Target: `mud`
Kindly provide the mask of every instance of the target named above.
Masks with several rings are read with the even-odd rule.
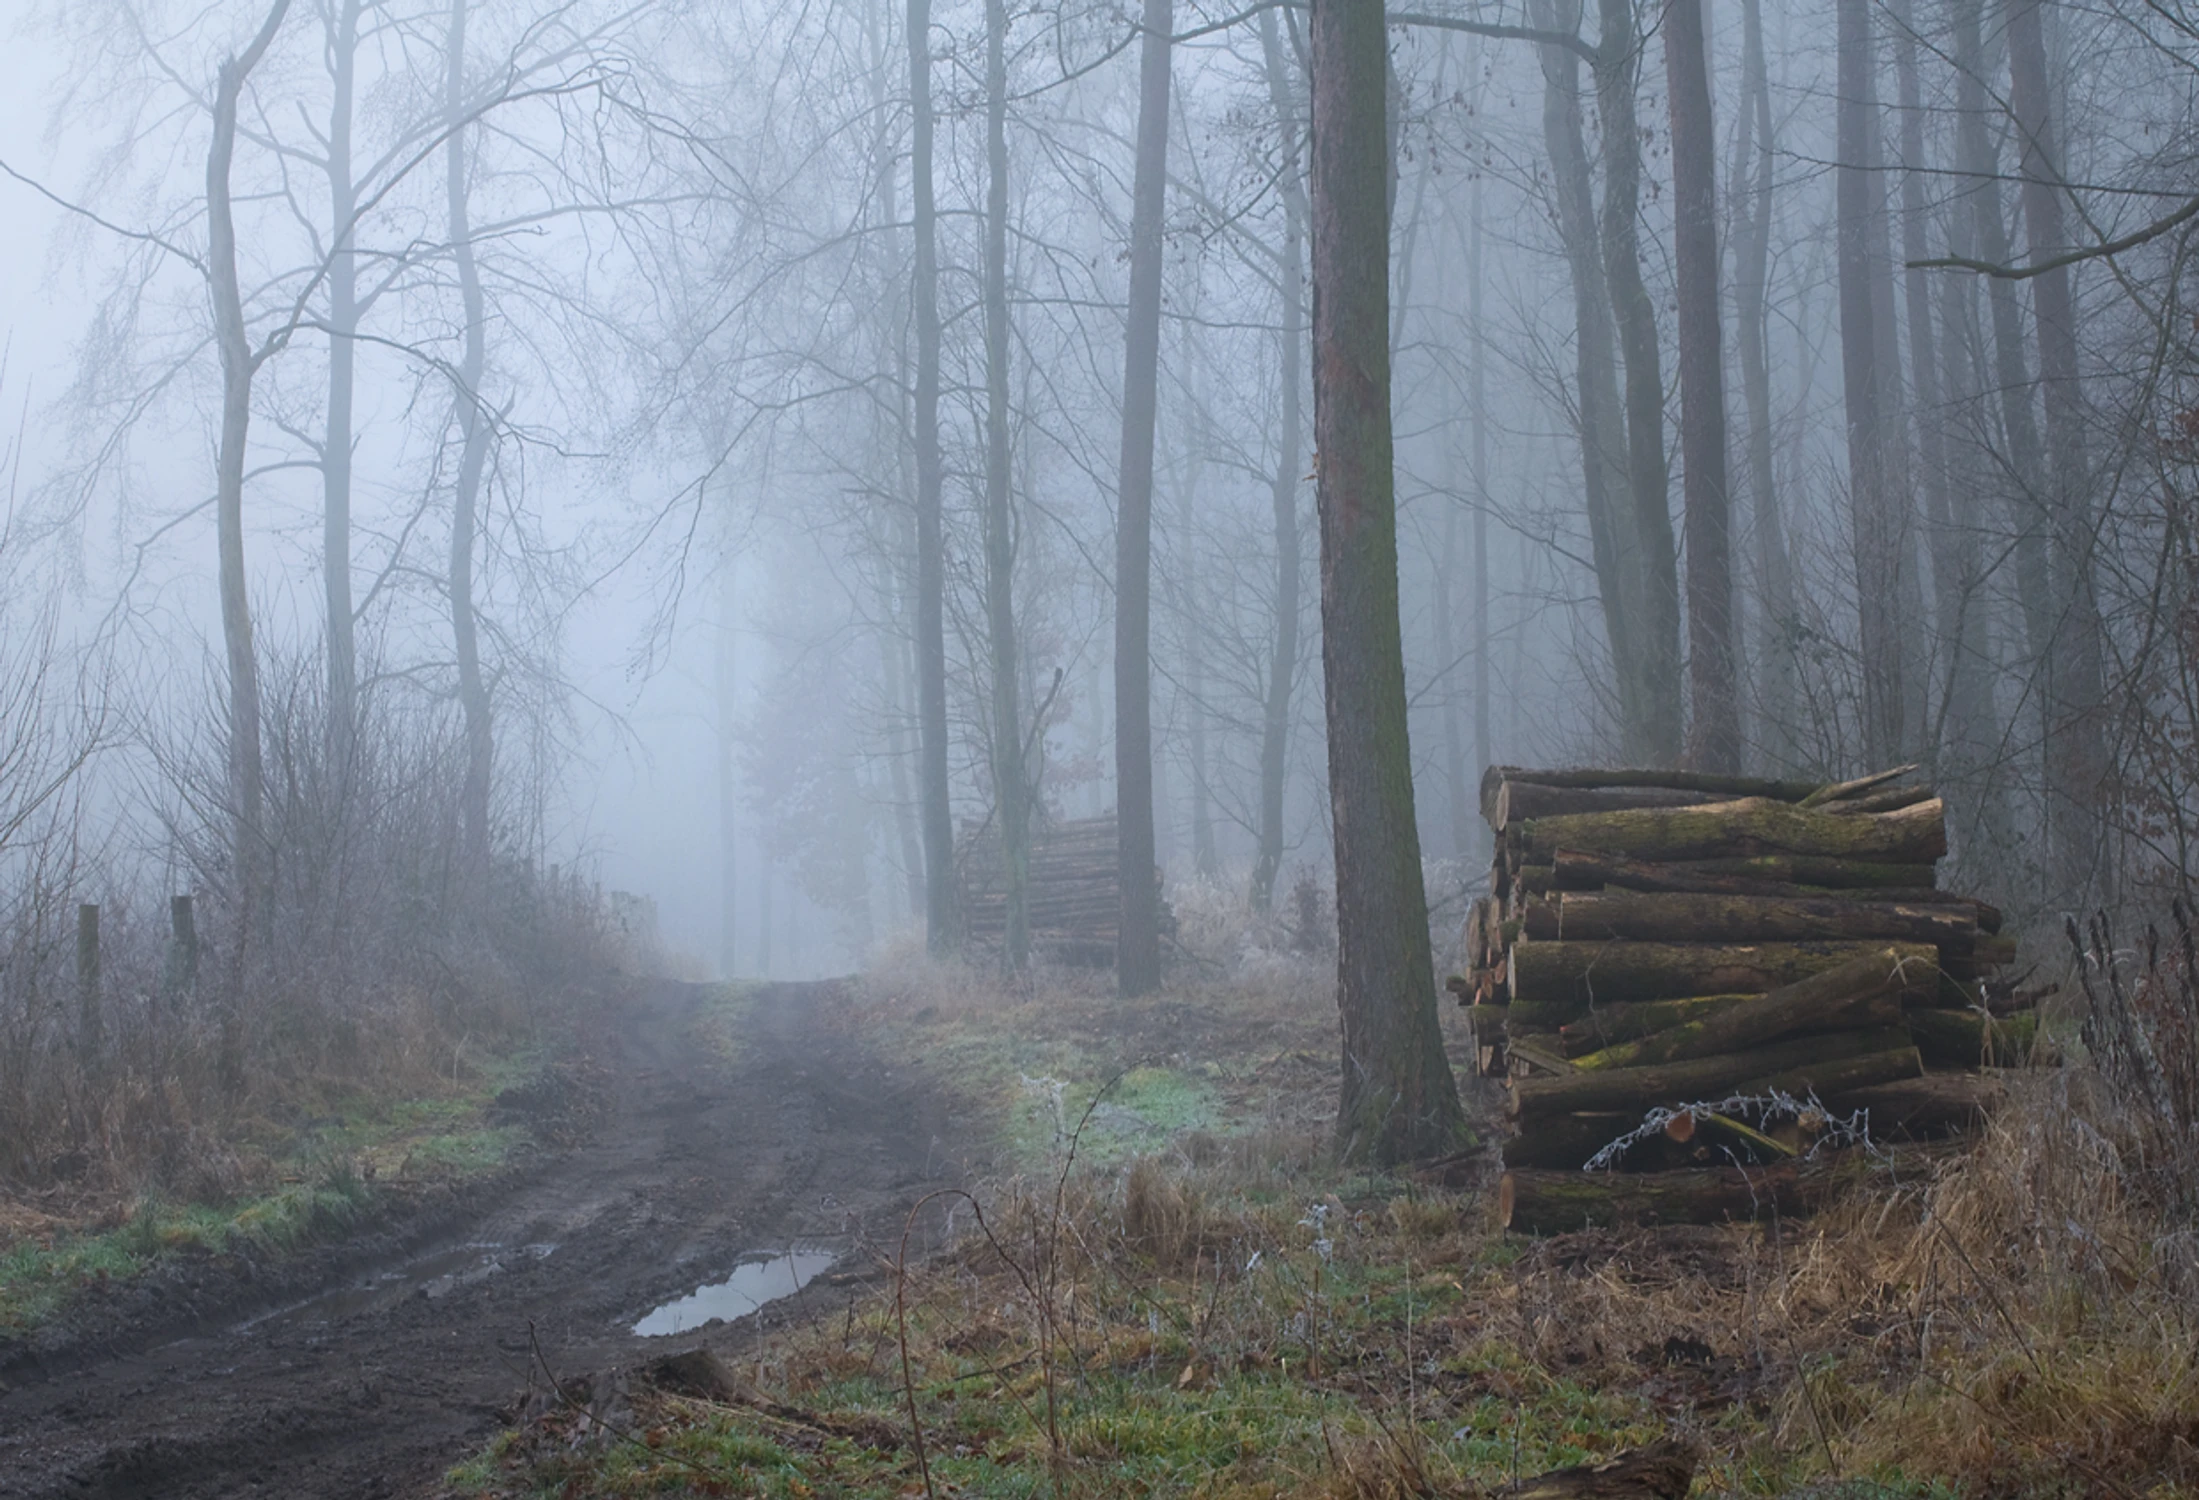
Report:
[[[271,1275],[261,1298],[210,1318],[206,1291],[176,1337],[175,1298],[155,1298],[133,1321],[119,1303],[95,1337],[21,1355],[8,1366],[0,1396],[0,1497],[426,1496],[441,1493],[441,1475],[493,1433],[516,1394],[546,1373],[584,1372],[654,1357],[695,1338],[640,1337],[631,1330],[655,1309],[734,1278],[762,1252],[793,1246],[833,1257],[841,1269],[761,1308],[759,1320],[824,1316],[849,1295],[835,1284],[891,1249],[909,1202],[970,1170],[951,1143],[970,1136],[935,1089],[866,1046],[836,985],[775,985],[759,993],[729,1060],[698,1043],[693,1027],[708,991],[661,982],[619,1006],[601,1054],[604,1115],[585,1142],[500,1182],[423,1206],[410,1220]],[[743,1328],[714,1323],[699,1338],[737,1352]]]

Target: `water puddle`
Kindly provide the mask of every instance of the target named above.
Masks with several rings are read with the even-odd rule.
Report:
[[[523,1259],[544,1259],[558,1248],[546,1243],[515,1246],[486,1243],[469,1243],[437,1251],[296,1303],[264,1312],[238,1325],[238,1332],[256,1328],[328,1324],[386,1310],[416,1295],[433,1301],[486,1280]]]
[[[796,1249],[783,1254],[738,1264],[726,1280],[701,1287],[692,1293],[659,1306],[633,1326],[633,1333],[640,1336],[670,1335],[700,1327],[716,1318],[729,1321],[748,1315],[768,1303],[792,1295],[835,1263],[838,1257],[834,1252],[812,1249]]]

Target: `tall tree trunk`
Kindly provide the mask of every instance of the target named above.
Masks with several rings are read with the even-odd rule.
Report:
[[[1478,798],[1469,789],[1492,762],[1488,524],[1490,500],[1488,477],[1488,407],[1486,387],[1488,344],[1484,327],[1484,250],[1483,179],[1477,173],[1470,198],[1471,228],[1468,254],[1469,312],[1474,331],[1469,393],[1471,409],[1472,479],[1476,501],[1472,517],[1474,670],[1474,778],[1454,793],[1460,803],[1455,815],[1474,829],[1474,848],[1479,848]]]
[[[1993,331],[1994,383],[1998,390],[2011,494],[2017,593],[2023,618],[2026,654],[2032,676],[2043,675],[2054,635],[2053,598],[2046,538],[2051,525],[2035,488],[2043,484],[2045,459],[2032,406],[2033,389],[2025,353],[2026,341],[2014,283],[2002,278],[1987,278],[1988,309]],[[1987,127],[1991,108],[1982,20],[1983,0],[1950,0],[1956,79],[1956,117],[1961,170],[1970,181],[1966,189],[1976,256],[2000,265],[2009,263],[2011,250],[2001,202],[1998,152]],[[2043,695],[2033,694],[2043,731],[2052,721]]]
[[[1740,741],[1726,464],[1726,431],[1715,190],[1715,146],[1702,0],[1672,0],[1665,13],[1664,39],[1672,136],[1679,357],[1682,398],[1681,436],[1688,567],[1688,669],[1691,712],[1688,759],[1700,769],[1733,774],[1740,771]]]
[[[2064,265],[2032,278],[2048,456],[2051,561],[2057,629],[2047,660],[2049,830],[2058,886],[2074,900],[2105,876],[2102,811],[2111,768],[2102,725],[2104,657],[2094,575],[2094,532],[2084,440],[2085,418],[2070,270]],[[2062,202],[2063,182],[2041,16],[2045,0],[2004,0],[2011,71],[2011,103],[2022,145],[2022,205],[2031,260],[2038,262],[2071,249]]]
[[[464,97],[465,30],[469,0],[452,0],[447,48],[446,107],[450,136],[447,146],[447,214],[460,285],[465,331],[455,399],[462,443],[453,501],[448,582],[466,752],[461,798],[462,835],[470,875],[485,875],[489,854],[489,817],[494,755],[492,705],[480,657],[473,553],[479,528],[479,495],[491,433],[480,389],[485,373],[485,302],[472,242],[465,152]]]
[[[332,235],[328,266],[330,359],[326,427],[322,448],[323,489],[323,566],[329,751],[340,788],[348,785],[356,723],[356,654],[351,572],[351,496],[356,350],[355,338],[360,320],[354,235],[357,197],[353,176],[352,145],[356,60],[362,0],[338,0],[331,15],[328,40],[332,81],[327,156]]]
[[[988,192],[982,285],[987,393],[985,499],[986,602],[991,653],[994,787],[1001,838],[1005,899],[1003,960],[1011,972],[1022,972],[1028,962],[1028,814],[1017,638],[1013,592],[1015,544],[1011,491],[1012,475],[1009,421],[1009,323],[1006,256],[1008,197],[1006,138],[1006,0],[986,0],[986,145]]]
[[[1642,614],[1633,627],[1639,631],[1640,757],[1661,765],[1678,761],[1683,749],[1678,575],[1664,440],[1664,390],[1654,308],[1640,271],[1638,225],[1641,161],[1635,97],[1641,44],[1631,0],[1599,0],[1600,36],[1596,73],[1604,169],[1604,196],[1601,229],[1604,268],[1624,359],[1628,488],[1642,580]]]
[[[1546,44],[1539,49],[1544,82],[1543,123],[1559,226],[1574,291],[1577,425],[1582,454],[1584,506],[1618,702],[1625,757],[1634,762],[1654,759],[1651,711],[1644,698],[1643,640],[1637,625],[1645,613],[1643,571],[1626,464],[1625,415],[1620,400],[1608,291],[1601,268],[1590,170],[1582,121],[1578,61],[1573,51]],[[1537,0],[1536,24],[1554,31],[1577,32],[1581,18],[1581,0]]]
[[[930,71],[930,0],[908,0],[907,33],[911,103],[911,161],[913,252],[912,289],[916,338],[916,366],[912,414],[917,473],[915,650],[918,697],[918,791],[924,855],[927,944],[934,955],[956,951],[961,935],[953,867],[953,830],[949,787],[944,602],[943,464],[938,431],[941,331],[938,301],[937,222],[934,184],[934,123]]]
[[[1250,892],[1251,906],[1258,913],[1270,913],[1284,850],[1284,820],[1291,704],[1299,656],[1301,548],[1297,499],[1303,460],[1301,370],[1303,361],[1304,311],[1300,285],[1307,211],[1301,177],[1297,105],[1273,10],[1262,10],[1259,23],[1270,102],[1282,137],[1284,240],[1276,271],[1281,303],[1279,438],[1275,466],[1270,479],[1271,531],[1275,557],[1274,628],[1262,706],[1258,840]]]
[[[1315,437],[1322,546],[1322,617],[1339,937],[1338,996],[1342,1033],[1338,1147],[1346,1161],[1391,1162],[1450,1149],[1463,1119],[1438,1024],[1413,798],[1400,618],[1388,356],[1388,221],[1385,122],[1386,29],[1380,9],[1348,0],[1313,0],[1310,38]]]
[[[1736,267],[1737,340],[1748,420],[1746,448],[1760,603],[1757,622],[1762,638],[1756,743],[1772,766],[1784,770],[1800,756],[1795,722],[1800,700],[1798,584],[1788,547],[1775,478],[1768,337],[1770,232],[1772,213],[1774,139],[1760,0],[1744,0],[1743,74],[1744,93],[1734,170],[1735,198],[1741,206]],[[1744,194],[1739,187],[1745,177],[1751,185]]]
[[[260,696],[245,566],[242,503],[252,387],[258,362],[251,349],[242,306],[230,178],[240,96],[247,77],[264,56],[287,11],[290,0],[276,0],[245,52],[225,60],[217,73],[207,164],[208,270],[215,336],[222,376],[222,413],[217,463],[218,582],[228,676],[228,770],[233,866],[241,912],[240,939],[265,919],[267,850],[263,822],[263,769]]]
[[[737,929],[739,886],[738,882],[739,782],[737,766],[738,738],[738,702],[736,664],[736,632],[738,612],[738,562],[728,540],[719,557],[720,583],[714,656],[716,784],[718,802],[720,975],[730,981],[738,976],[739,947]]]
[[[1912,0],[1896,0],[1891,9],[1901,118],[1903,260],[1907,263],[1905,290],[1922,489],[1927,511],[1936,628],[1944,655],[1941,734],[1923,736],[1924,749],[1936,761],[1936,780],[1950,798],[1963,847],[1969,849],[1981,829],[2002,827],[1987,759],[1999,732],[1993,707],[1982,597],[1983,567],[1975,525],[1957,518],[1946,415],[1951,408],[1959,340],[1942,320],[1935,324],[1932,275],[1915,264],[1930,254],[1924,178],[1928,169]]]
[[[1874,200],[1881,192],[1871,124],[1873,60],[1869,0],[1837,0],[1836,250],[1853,542],[1860,619],[1865,758],[1871,766],[1889,765],[1901,757],[1914,726],[1903,723],[1904,691],[1897,591],[1902,540],[1895,522],[1878,330],[1872,247]]]
[[[1153,491],[1173,10],[1172,0],[1144,0],[1141,83],[1134,175],[1116,538],[1115,683],[1115,739],[1120,915],[1117,939],[1118,991],[1127,998],[1148,993],[1159,985],[1160,970],[1155,849],[1151,715],[1150,613]]]

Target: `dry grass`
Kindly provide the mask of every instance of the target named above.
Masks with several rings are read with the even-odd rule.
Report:
[[[2086,1496],[2199,1494],[2199,1243],[2146,1174],[2158,1133],[2086,1067],[2009,1077],[2010,1107],[1977,1141],[1894,1175],[1812,1221],[1510,1239],[1494,1231],[1485,1199],[1337,1169],[1325,1160],[1332,1014],[1318,978],[1205,983],[1128,1006],[1090,988],[1023,994],[989,979],[913,967],[869,982],[880,1037],[970,1086],[1011,1069],[1008,1040],[1103,1075],[1121,1057],[1167,1054],[1214,1075],[1215,1109],[1154,1147],[1116,1158],[1035,1150],[970,1201],[930,1203],[915,1242],[943,1247],[881,1283],[759,1339],[741,1335],[745,1376],[789,1408],[910,1429],[911,1400],[939,1494],[1407,1497],[1494,1495],[1518,1477],[1676,1435],[1705,1449],[1696,1495]],[[914,1449],[799,1442],[748,1413],[691,1410],[665,1416],[664,1439],[739,1493],[922,1493]],[[476,1490],[509,1494],[576,1483],[592,1494],[648,1493],[669,1471],[639,1454],[576,1456],[521,1433],[471,1471]]]

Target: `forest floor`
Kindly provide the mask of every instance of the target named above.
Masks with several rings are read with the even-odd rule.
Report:
[[[0,1496],[1034,1496],[1474,1496],[1499,1494],[1521,1477],[1674,1437],[1702,1451],[1696,1496],[2149,1495],[2199,1493],[2199,1354],[2188,1294],[2148,1268],[2149,1230],[2033,1111],[1923,1178],[1803,1224],[1580,1234],[1524,1242],[1492,1228],[1485,1183],[1454,1189],[1334,1167],[1325,1151],[1334,1093],[1334,1014],[1323,962],[1297,959],[1129,1003],[1065,975],[1023,988],[917,960],[847,983],[732,988],[653,983],[605,1013],[577,1068],[596,1104],[584,1139],[461,1191],[437,1233],[301,1288],[183,1326],[154,1317],[0,1371]],[[758,1312],[664,1338],[637,1335],[636,1320],[752,1259],[795,1250],[832,1269]],[[2085,1264],[2040,1261],[2064,1222],[2082,1224]]]
[[[1927,1174],[1802,1224],[1584,1233],[1527,1241],[1494,1230],[1485,1182],[1456,1190],[1336,1168],[1325,1154],[1335,1084],[1334,1015],[1324,963],[1291,960],[1238,982],[1187,984],[1133,1003],[1058,977],[1034,992],[916,962],[856,983],[851,1018],[869,1045],[992,1128],[994,1172],[922,1204],[906,1254],[891,1232],[861,1247],[873,1279],[599,1365],[566,1364],[557,1389],[537,1381],[513,1425],[448,1481],[466,1497],[659,1495],[1402,1497],[1502,1495],[1525,1477],[1674,1439],[1701,1452],[1695,1496],[2153,1495],[2199,1493],[2199,1354],[2176,1287],[2144,1273],[2144,1229],[2098,1198],[2096,1171],[2041,1156],[2033,1113]],[[2040,1224],[2076,1213],[2111,1276],[2039,1264]]]
[[[37,1333],[0,1345],[0,1496],[353,1496],[422,1494],[495,1431],[530,1375],[628,1362],[649,1345],[627,1330],[656,1304],[720,1276],[744,1253],[810,1243],[853,1265],[868,1226],[892,1221],[919,1185],[957,1173],[944,1095],[897,1077],[845,1019],[851,1001],[843,985],[727,987],[647,982],[597,1016],[562,1064],[512,1092],[490,1130],[525,1133],[540,1144],[469,1175],[452,1171],[435,1188],[383,1194],[349,1239],[310,1253],[276,1254],[266,1234],[210,1231],[163,1256],[145,1235],[151,1266],[116,1279],[111,1293],[47,1306]],[[344,1157],[361,1179],[399,1134]],[[342,1195],[323,1174],[299,1191]]]

